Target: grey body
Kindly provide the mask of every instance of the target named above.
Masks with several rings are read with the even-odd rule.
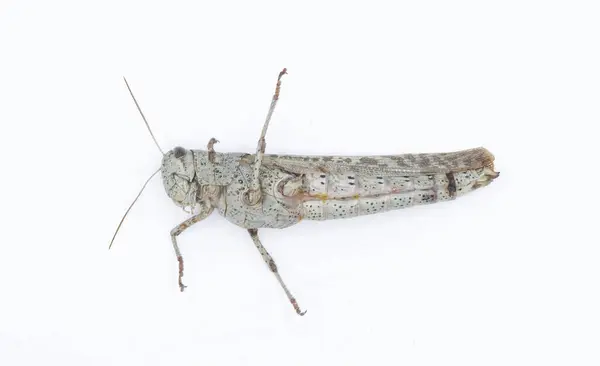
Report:
[[[184,263],[176,238],[188,228],[209,216],[215,209],[229,221],[247,230],[262,258],[278,281],[297,314],[305,315],[279,274],[278,266],[259,240],[258,228],[286,228],[304,219],[319,220],[350,218],[419,205],[451,200],[473,190],[486,185],[499,175],[494,170],[494,156],[484,148],[480,148],[448,153],[392,155],[388,156],[294,156],[265,154],[265,135],[279,96],[282,76],[286,74],[286,68],[279,73],[273,98],[254,154],[238,153],[216,153],[213,147],[217,140],[211,138],[205,150],[187,150],[178,146],[165,154],[158,144],[126,80],[127,87],[152,137],[163,155],[160,171],[166,192],[175,204],[193,214],[170,231],[171,240],[179,265],[179,287],[182,292],[186,286],[182,282]],[[147,184],[158,171],[148,179],[120,222],[110,244],[112,244],[123,221]]]
[[[161,172],[166,192],[176,204],[193,211],[197,205],[212,207],[231,222],[245,229],[276,228],[286,228],[304,219],[313,220],[323,220],[355,217],[418,205],[450,200],[485,185],[498,175],[493,170],[493,155],[483,148],[479,148],[449,153],[351,157],[339,156],[296,156],[264,155],[259,176],[262,200],[255,204],[249,203],[245,195],[251,187],[255,155],[239,153],[214,153],[214,160],[210,161],[208,151],[177,148],[164,154]]]

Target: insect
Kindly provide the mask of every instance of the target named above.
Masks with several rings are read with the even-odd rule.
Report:
[[[251,239],[270,270],[275,276],[297,314],[305,315],[281,277],[277,265],[259,239],[258,230],[264,228],[285,228],[304,220],[324,220],[356,217],[419,205],[451,200],[485,186],[500,175],[494,171],[494,156],[482,147],[457,152],[412,154],[380,156],[302,156],[265,154],[265,136],[279,97],[282,77],[287,73],[284,68],[278,75],[275,91],[258,142],[255,154],[241,153],[218,153],[213,147],[218,141],[212,137],[204,150],[193,150],[177,147],[165,153],[159,145],[126,79],[124,80],[131,96],[156,145],[163,155],[161,167],[150,176],[123,216],[111,241],[110,248],[124,220],[150,180],[160,171],[165,191],[174,203],[190,214],[189,218],[172,229],[170,233],[172,243],[179,266],[179,287],[182,292],[186,287],[183,283],[184,263],[177,239],[186,229],[208,217],[215,209],[230,222],[247,230]]]

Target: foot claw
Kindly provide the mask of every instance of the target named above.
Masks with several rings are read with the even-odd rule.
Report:
[[[208,149],[211,150],[213,149],[214,144],[219,143],[219,139],[218,141],[217,139],[213,137],[213,138],[210,139],[207,145]]]
[[[299,306],[296,301],[295,298],[293,298],[289,300],[292,304],[295,310],[298,315],[303,316],[305,315],[307,311],[301,311]]]

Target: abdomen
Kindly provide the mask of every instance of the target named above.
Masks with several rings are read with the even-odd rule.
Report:
[[[485,167],[456,172],[416,175],[392,176],[377,175],[371,176],[359,175],[351,173],[308,173],[303,176],[302,189],[305,193],[302,204],[302,214],[305,219],[314,220],[323,220],[353,217],[383,212],[413,206],[451,200],[459,196],[485,185],[498,176],[491,168]]]

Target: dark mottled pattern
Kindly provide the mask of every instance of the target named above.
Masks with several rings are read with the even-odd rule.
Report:
[[[303,190],[314,199],[303,201],[304,217],[311,220],[322,220],[346,218],[361,216],[419,205],[429,204],[442,201],[449,201],[488,184],[499,175],[488,167],[477,168],[455,173],[449,172],[445,174],[429,174],[409,176],[378,176],[344,175],[331,173],[324,176],[313,173],[304,175]]]
[[[183,157],[186,153],[186,150],[182,147],[178,146],[173,149],[173,154],[175,158],[179,158]]]
[[[223,188],[224,196],[218,208],[219,213],[232,223],[245,228],[284,228],[300,222],[301,216],[298,204],[290,204],[278,188],[280,182],[285,181],[290,182],[294,177],[278,169],[261,169],[260,176],[262,199],[260,203],[255,205],[249,205],[244,202],[244,195],[250,186],[252,178],[252,166],[247,164],[240,164],[234,171],[231,183]]]
[[[454,197],[456,194],[456,182],[454,176],[455,175],[451,172],[450,172],[446,174],[446,176],[448,180],[448,190],[450,197]]]
[[[359,160],[359,162],[364,164],[371,165],[377,165],[379,162],[380,161],[375,158],[367,157],[361,157]],[[325,160],[325,158],[322,159]]]
[[[313,173],[304,175],[303,190],[315,198],[302,203],[306,218],[312,220],[322,220],[354,217],[382,212],[418,205],[454,199],[449,190],[449,181],[445,174],[410,176],[363,176],[358,174],[346,175],[332,173],[327,175]]]
[[[411,154],[391,156],[288,156],[266,155],[259,176],[262,199],[256,204],[247,202],[246,195],[253,179],[255,155],[232,153],[225,154],[215,153],[215,159],[211,162],[206,151],[188,150],[182,155],[171,150],[163,156],[162,172],[165,189],[172,200],[181,207],[192,207],[199,203],[204,203],[218,209],[219,213],[235,224],[248,229],[263,228],[284,228],[295,224],[303,218],[321,220],[358,216],[418,205],[450,200],[486,185],[499,175],[493,171],[493,157],[486,149],[481,148],[450,153],[434,154]]]
[[[201,150],[193,150],[194,163],[197,179],[200,184],[217,185],[224,186],[230,184],[241,159],[246,157],[247,154],[237,153],[214,153],[214,162],[210,162],[208,152]]]
[[[484,148],[473,149],[447,153],[413,154],[378,156],[304,156],[282,155],[275,157],[266,154],[263,162],[265,166],[277,167],[292,173],[301,174],[317,170],[325,172],[353,172],[366,175],[415,175],[467,171],[465,170],[487,167],[493,168],[494,156]]]

